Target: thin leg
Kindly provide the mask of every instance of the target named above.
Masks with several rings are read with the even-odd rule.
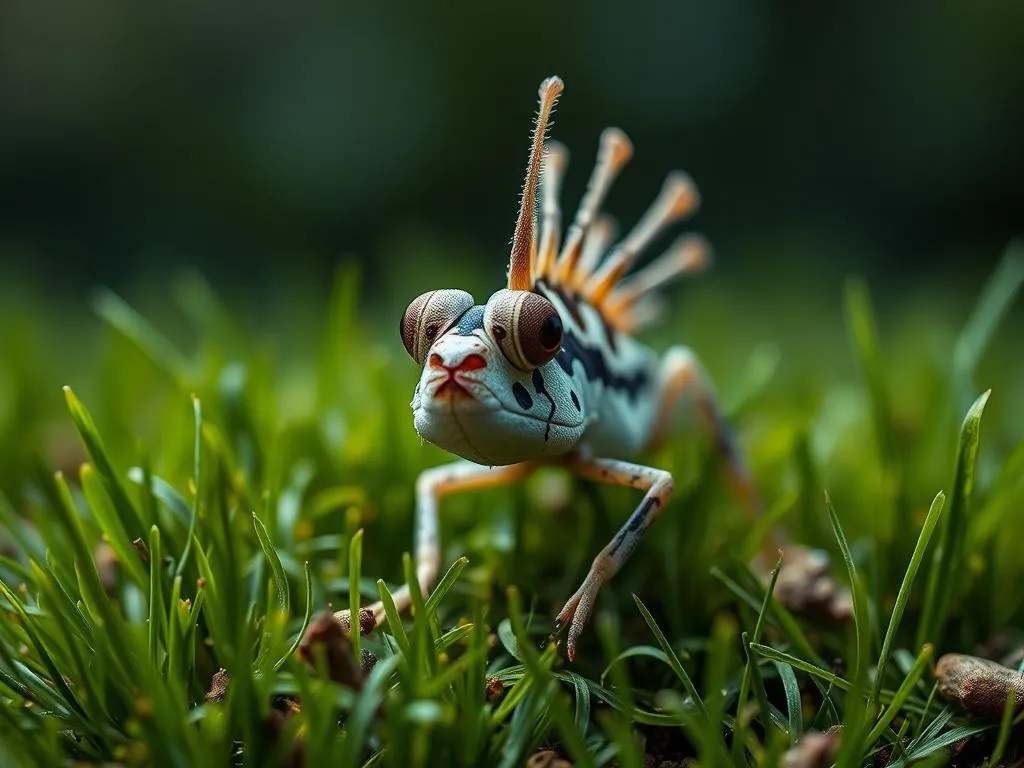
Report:
[[[594,481],[626,486],[646,491],[644,498],[612,540],[595,558],[586,578],[578,590],[567,602],[557,617],[559,626],[571,621],[567,641],[567,654],[570,661],[574,659],[576,642],[592,611],[600,587],[618,572],[638,545],[645,532],[657,519],[673,490],[672,476],[666,471],[618,460],[589,458],[574,455],[569,457],[568,464],[577,474]]]
[[[724,466],[730,485],[752,521],[760,517],[762,508],[753,480],[733,433],[717,402],[709,379],[693,352],[684,346],[669,349],[664,358],[661,373],[661,403],[651,447],[655,447],[665,439],[680,401],[687,395],[691,394],[712,438],[716,450]],[[829,576],[827,555],[792,543],[781,530],[775,529],[769,532],[761,551],[754,562],[754,567],[765,575],[774,562],[780,549],[784,552],[784,565],[775,590],[776,597],[791,609],[841,620],[850,617],[852,602],[849,591]]]
[[[694,353],[688,347],[679,346],[669,349],[662,360],[660,406],[656,422],[656,428],[648,447],[655,450],[667,437],[680,402],[686,395],[692,395],[696,406],[711,436],[716,452],[723,463],[729,482],[751,519],[759,517],[762,510],[753,480],[732,430],[719,406],[710,380]]]
[[[467,461],[460,461],[426,470],[420,474],[416,484],[415,561],[417,580],[424,596],[435,583],[440,565],[438,506],[440,499],[449,494],[513,483],[526,477],[535,470],[536,465],[529,462],[492,468]],[[366,633],[381,625],[385,617],[382,603],[378,601],[360,612],[359,623],[361,632]],[[392,595],[399,612],[406,610],[412,602],[408,586],[404,586]],[[346,626],[350,626],[351,619],[349,610],[336,612],[335,617]]]

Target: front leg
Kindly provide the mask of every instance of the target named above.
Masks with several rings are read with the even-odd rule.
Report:
[[[435,583],[440,565],[440,551],[438,509],[440,499],[449,494],[509,484],[523,479],[535,470],[536,464],[529,462],[497,467],[488,467],[464,460],[426,470],[419,475],[416,486],[415,563],[418,585],[424,596]],[[360,611],[359,627],[364,634],[383,624],[385,618],[383,603],[379,601]],[[406,610],[412,602],[408,584],[395,592],[392,597],[399,612]],[[350,611],[342,610],[334,615],[346,627],[351,625]]]
[[[673,479],[667,471],[612,459],[588,458],[574,454],[569,457],[568,464],[573,471],[585,478],[599,482],[626,486],[646,491],[644,498],[606,547],[596,556],[586,578],[578,590],[567,602],[557,617],[559,626],[571,621],[567,642],[567,654],[570,661],[574,659],[576,642],[593,609],[600,587],[618,572],[636,548],[645,532],[658,517],[673,491]]]

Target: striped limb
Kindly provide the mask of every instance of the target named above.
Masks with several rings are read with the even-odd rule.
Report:
[[[612,540],[595,558],[587,576],[578,590],[567,602],[557,617],[558,626],[570,623],[567,641],[567,654],[570,661],[574,659],[576,642],[593,609],[599,589],[620,570],[638,545],[644,534],[657,518],[671,495],[673,488],[672,476],[666,471],[612,459],[589,458],[573,454],[568,460],[569,467],[582,477],[599,482],[620,485],[646,491],[644,498]]]
[[[685,347],[679,346],[671,349],[664,355],[661,372],[661,403],[650,447],[656,447],[665,439],[681,400],[689,394],[702,417],[734,493],[740,500],[752,523],[762,515],[762,507],[753,480],[734,435],[716,400],[710,380],[693,352]],[[783,550],[785,566],[781,572],[775,590],[776,597],[791,610],[819,614],[831,619],[844,620],[852,614],[852,599],[847,589],[833,580],[829,573],[829,562],[826,553],[791,543],[782,530],[771,530],[753,566],[764,575],[775,561],[779,550]]]
[[[467,461],[459,461],[450,464],[432,468],[421,473],[416,484],[415,565],[418,584],[424,597],[435,583],[440,565],[440,549],[438,507],[440,499],[449,494],[509,484],[521,480],[534,471],[535,464],[525,463],[496,467],[487,467]],[[382,624],[385,618],[383,605],[380,601],[360,610],[359,624],[361,633],[366,634]],[[406,610],[411,605],[411,596],[407,585],[394,592],[393,597],[398,612]],[[336,612],[335,617],[346,627],[352,626],[349,610]]]

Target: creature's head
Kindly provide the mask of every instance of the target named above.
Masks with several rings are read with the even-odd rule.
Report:
[[[495,292],[484,305],[477,305],[470,293],[452,288],[426,292],[412,301],[401,320],[401,335],[407,351],[423,370],[412,401],[416,429],[422,438],[460,456],[482,464],[501,465],[564,452],[580,439],[586,424],[580,396],[573,391],[571,378],[556,359],[563,340],[563,323],[558,311],[547,299],[531,290],[530,259],[537,246],[534,230],[535,199],[543,150],[546,122],[563,83],[557,78],[550,78],[541,85],[541,103],[513,246],[507,288]]]
[[[467,291],[444,289],[424,293],[411,303],[401,322],[402,339],[411,356],[424,367],[412,401],[416,430],[423,438],[447,450],[481,464],[502,465],[564,452],[578,441],[585,427],[582,401],[573,390],[571,378],[555,358],[563,340],[563,328],[559,313],[547,299],[531,291],[502,289],[491,296],[485,305],[477,305]]]

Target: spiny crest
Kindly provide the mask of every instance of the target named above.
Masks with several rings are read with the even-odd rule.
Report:
[[[540,85],[540,106],[509,266],[508,288],[529,290],[540,280],[578,295],[597,308],[612,326],[630,333],[658,319],[663,303],[656,291],[675,278],[703,270],[710,262],[710,250],[705,239],[692,235],[681,237],[660,257],[632,275],[628,274],[645,248],[671,225],[695,213],[701,201],[695,184],[685,172],[670,172],[658,197],[637,224],[620,242],[611,246],[617,232],[613,219],[600,209],[615,179],[632,157],[633,147],[626,134],[615,127],[602,131],[596,162],[585,192],[559,251],[562,221],[559,196],[569,154],[563,144],[544,141],[549,116],[563,87],[561,79],[551,76]],[[538,246],[535,219],[538,180],[542,191],[542,234]]]

